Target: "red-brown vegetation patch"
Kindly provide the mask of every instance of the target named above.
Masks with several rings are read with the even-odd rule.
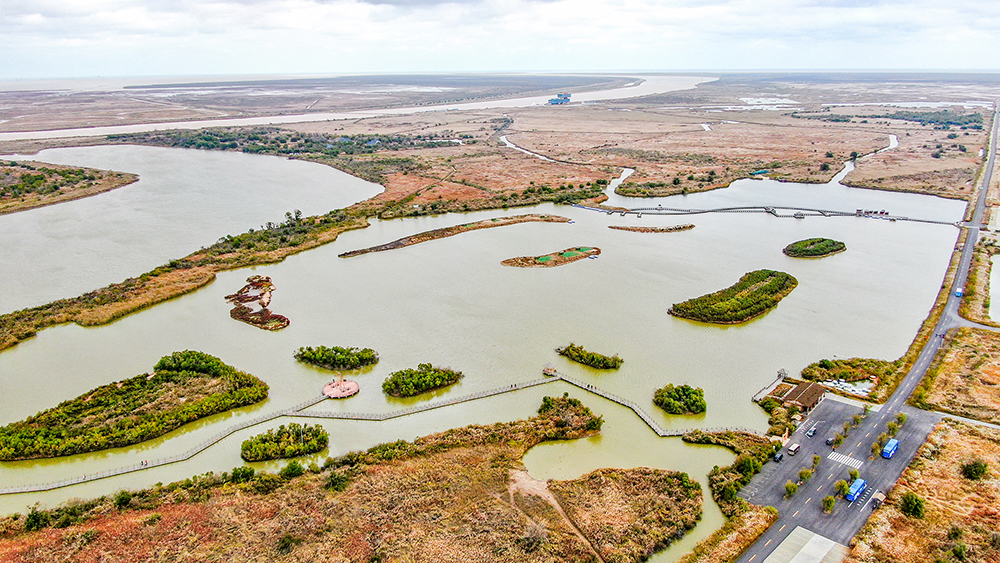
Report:
[[[1000,423],[1000,333],[984,329],[961,327],[952,333],[949,345],[941,351],[918,389],[914,392],[913,401],[923,407],[938,410],[988,422]]]

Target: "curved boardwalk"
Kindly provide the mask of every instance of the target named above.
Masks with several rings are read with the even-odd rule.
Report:
[[[557,372],[553,372],[547,377],[501,387],[388,412],[373,413],[339,412],[306,410],[328,399],[320,395],[289,408],[245,420],[235,424],[207,439],[183,453],[173,456],[150,460],[145,464],[136,464],[48,483],[0,488],[0,495],[46,491],[185,461],[206,450],[210,447],[237,432],[282,417],[298,417],[374,421],[383,421],[529,388],[558,381],[562,381],[628,408],[634,412],[660,437],[672,437],[681,436],[695,428],[665,430],[644,410],[635,402],[625,399],[594,386]],[[697,428],[705,432],[741,431],[756,434],[756,431],[744,428]]]

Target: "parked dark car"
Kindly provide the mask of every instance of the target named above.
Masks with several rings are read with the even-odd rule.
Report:
[[[832,445],[834,442],[834,438],[832,437],[830,437],[826,439],[826,445]]]
[[[784,454],[779,452],[779,453],[774,454],[773,459],[776,462],[781,462],[784,456]]]

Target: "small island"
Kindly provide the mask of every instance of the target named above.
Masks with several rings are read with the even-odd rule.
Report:
[[[696,388],[686,385],[676,386],[669,384],[657,390],[654,395],[654,404],[669,414],[680,415],[690,415],[704,413],[707,407],[702,388]]]
[[[695,224],[682,224],[663,227],[635,226],[625,226],[611,225],[607,227],[610,229],[646,233],[662,233],[679,232],[689,230],[695,228]]]
[[[290,423],[287,427],[282,425],[275,429],[270,429],[265,433],[256,435],[243,442],[241,448],[241,458],[249,462],[270,460],[295,457],[315,453],[323,450],[328,444],[329,433],[320,425],[301,425],[297,423]]]
[[[139,179],[137,175],[127,173],[28,161],[0,163],[0,215],[17,212],[69,201],[95,195],[134,183]]]
[[[746,273],[736,284],[728,288],[672,305],[668,313],[674,316],[714,324],[739,324],[750,320],[771,310],[798,285],[797,279],[787,273],[770,270],[759,270]]]
[[[616,355],[610,357],[600,354],[588,351],[580,346],[571,343],[567,346],[562,348],[557,348],[556,352],[576,362],[598,369],[617,369],[623,364],[623,359]]]
[[[386,394],[396,397],[411,397],[435,389],[448,386],[453,384],[463,377],[462,372],[444,368],[435,367],[428,363],[418,364],[418,369],[406,369],[394,372],[383,382],[383,390]]]
[[[321,346],[315,347],[301,347],[294,354],[295,359],[318,367],[333,370],[351,370],[375,364],[379,361],[378,354],[370,348],[359,349],[354,347],[344,348],[336,346],[332,347]]]
[[[504,266],[528,268],[551,267],[560,266],[586,258],[595,257],[601,253],[600,248],[581,246],[583,247],[572,247],[556,252],[541,256],[526,256],[511,258],[503,261],[500,263]]]
[[[63,456],[128,446],[159,437],[188,423],[208,416],[260,402],[267,398],[269,389],[263,381],[222,362],[219,358],[198,351],[182,351],[161,358],[151,374],[144,374],[99,387],[24,420],[0,427],[0,460],[7,461]]]
[[[471,231],[481,229],[499,227],[528,222],[548,222],[569,223],[569,219],[565,217],[554,215],[525,214],[515,216],[487,219],[471,223],[431,230],[409,236],[384,244],[342,253],[338,257],[347,258],[369,253],[396,249],[438,239],[444,238]]]
[[[282,315],[272,313],[268,308],[271,300],[271,295],[275,288],[269,276],[254,275],[247,278],[247,284],[235,293],[224,297],[235,306],[230,311],[230,317],[265,330],[274,331],[288,327],[289,319]],[[248,304],[258,304],[260,309],[255,311]]]
[[[842,242],[825,238],[811,238],[791,243],[783,249],[784,254],[790,257],[801,258],[818,258],[828,256],[842,252],[846,250],[846,245]]]

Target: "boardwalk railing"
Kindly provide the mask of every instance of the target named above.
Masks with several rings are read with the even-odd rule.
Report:
[[[300,417],[376,421],[383,421],[515,391],[558,381],[562,381],[626,407],[633,411],[660,437],[681,436],[693,430],[698,430],[708,433],[732,431],[760,434],[753,430],[739,427],[709,428],[664,429],[638,404],[568,376],[552,371],[543,378],[497,388],[384,413],[361,413],[305,410],[327,399],[323,394],[288,408],[241,421],[208,438],[185,452],[140,463],[83,475],[63,480],[40,484],[0,488],[0,495],[46,491],[185,461],[206,450],[210,447],[237,432],[282,417]]]

